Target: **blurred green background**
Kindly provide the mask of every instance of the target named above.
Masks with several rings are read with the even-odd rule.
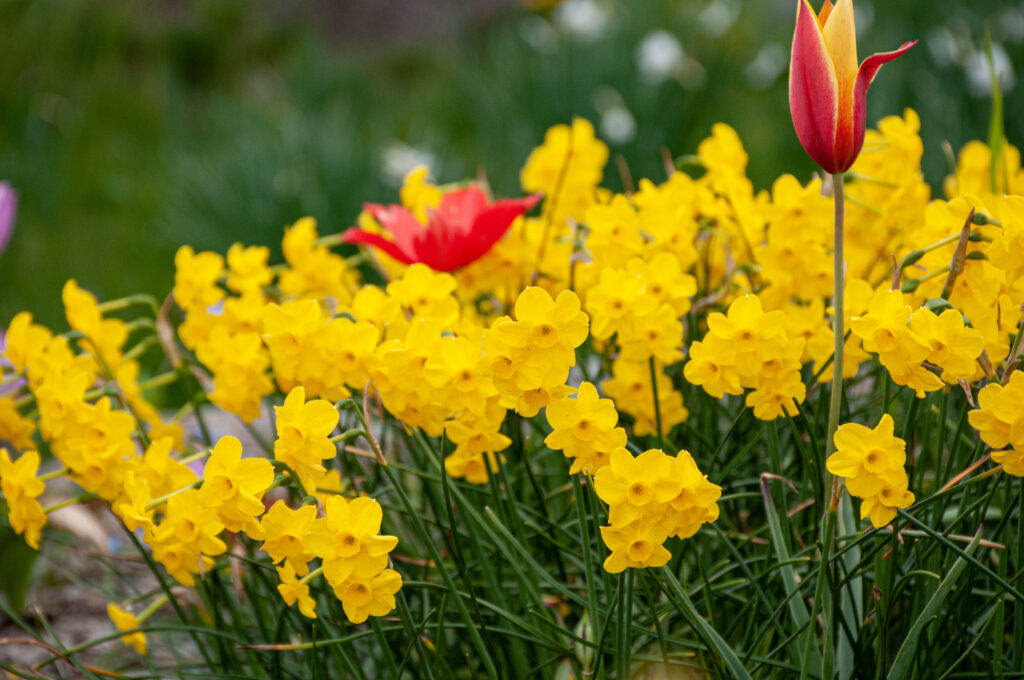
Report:
[[[0,328],[20,309],[30,309],[45,323],[62,325],[59,290],[69,276],[106,299],[139,291],[164,296],[173,283],[172,253],[182,243],[223,252],[235,240],[277,247],[283,226],[306,213],[318,217],[323,234],[351,225],[363,201],[394,201],[400,176],[414,162],[427,161],[440,181],[452,181],[485,171],[498,195],[518,194],[518,170],[550,125],[585,115],[636,176],[663,179],[661,149],[690,154],[716,120],[736,127],[751,156],[749,172],[757,188],[768,188],[774,177],[788,171],[806,179],[814,169],[799,147],[787,113],[786,77],[796,0],[568,0],[553,8],[534,11],[513,0],[346,0],[340,3],[206,0],[113,3],[100,0],[0,0],[0,175],[21,194],[15,236],[0,260]],[[1024,1],[864,0],[856,4],[861,57],[918,37],[922,44],[883,70],[869,97],[869,122],[910,105],[922,115],[926,178],[937,187],[948,166],[940,144],[986,138],[990,108],[988,71],[981,49],[985,27],[992,32],[1008,112],[1007,133],[1012,144],[1024,140],[1024,89],[1016,82],[1024,48]],[[606,185],[622,187],[614,162],[606,172]]]

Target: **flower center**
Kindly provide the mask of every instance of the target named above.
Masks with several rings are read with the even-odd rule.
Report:
[[[368,605],[372,599],[372,593],[370,588],[365,584],[361,582],[357,582],[350,585],[346,590],[344,600],[349,602],[357,607],[362,607]]]
[[[627,498],[630,503],[637,506],[649,503],[653,496],[653,492],[649,485],[639,481],[632,483],[629,489]]]
[[[174,534],[177,539],[183,543],[189,543],[193,541],[197,538],[199,533],[197,525],[190,518],[180,518],[174,525]]]
[[[644,562],[650,557],[653,550],[653,545],[650,541],[643,539],[638,539],[630,543],[627,549],[627,553],[630,559],[635,562]]]
[[[888,352],[896,349],[898,343],[895,335],[889,329],[880,329],[874,333],[874,340],[879,350],[883,352]]]
[[[877,473],[883,472],[888,466],[887,456],[883,450],[875,448],[868,451],[864,458],[864,467],[868,472]]]
[[[347,532],[339,535],[336,544],[336,551],[339,556],[344,557],[351,557],[359,552],[361,545],[359,538],[350,532]]]
[[[551,324],[543,323],[538,325],[533,329],[532,338],[535,344],[542,348],[550,347],[556,343],[558,339],[558,335],[557,330]]]

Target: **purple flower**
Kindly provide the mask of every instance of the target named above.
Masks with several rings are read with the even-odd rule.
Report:
[[[7,182],[0,182],[0,255],[4,252],[8,244],[13,231],[17,207],[17,194]]]

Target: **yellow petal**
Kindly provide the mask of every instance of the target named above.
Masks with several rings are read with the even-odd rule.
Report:
[[[852,111],[852,96],[858,70],[855,27],[852,0],[838,0],[833,9],[828,15],[822,31],[826,47],[832,58],[838,80],[840,97],[839,107],[840,113]]]

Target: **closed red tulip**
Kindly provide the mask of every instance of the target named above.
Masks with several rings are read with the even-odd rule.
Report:
[[[799,140],[811,158],[830,174],[843,172],[850,168],[859,154],[863,144],[866,122],[866,94],[875,76],[883,64],[893,60],[911,48],[917,41],[906,42],[894,51],[871,55],[858,66],[854,18],[852,0],[840,0],[833,6],[830,0],[826,0],[817,16],[807,0],[798,0],[798,11],[791,55],[789,90],[791,114]]]

